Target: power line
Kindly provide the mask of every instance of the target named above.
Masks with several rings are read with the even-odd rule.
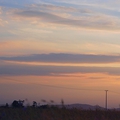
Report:
[[[52,85],[40,84],[38,85],[42,86],[49,87],[63,89],[70,89],[75,90],[79,90],[83,91],[81,90],[86,91],[102,91],[104,90],[92,89],[82,89],[78,88],[66,87],[58,86]],[[17,79],[7,78],[9,77],[3,77],[3,79],[14,80],[16,83],[17,81]]]
[[[48,85],[44,84],[38,84],[38,85],[46,87],[56,88],[61,89],[69,89],[73,90],[86,91],[105,91],[105,107],[107,111],[108,98],[106,97],[108,97],[107,93],[108,95],[108,90],[104,90],[92,89],[83,89],[70,87],[66,87],[53,85],[50,85],[46,84]],[[18,80],[16,79],[6,77],[2,77],[3,79],[14,80],[16,82],[18,82]],[[114,93],[120,95],[120,93],[118,92],[109,90],[109,92]]]
[[[86,91],[103,91],[105,90],[95,89],[82,89],[78,88],[66,87],[58,86],[54,85],[42,84],[38,84],[41,86],[49,87],[54,88],[65,89],[78,90],[83,91],[81,90]],[[16,82],[19,80],[11,78],[6,77],[2,77],[3,79],[14,80]],[[118,92],[109,90],[109,92],[113,93],[118,94],[120,95],[120,93]]]
[[[6,77],[2,77],[2,78],[7,80],[11,80],[15,82],[20,82],[16,79]]]
[[[66,89],[79,90],[92,91],[102,91],[104,90],[91,89],[85,89],[73,88],[67,87],[55,86],[51,85],[39,84],[39,85],[48,87],[61,88]]]
[[[111,91],[112,90],[108,91],[112,93],[119,94],[120,96],[120,93],[119,92]]]

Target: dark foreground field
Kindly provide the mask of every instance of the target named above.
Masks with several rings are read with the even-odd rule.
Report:
[[[110,110],[106,111],[102,110],[94,110],[96,111],[90,110],[85,110],[71,109],[59,108],[55,107],[39,108],[30,107],[26,108],[0,108],[0,120],[120,120],[120,111]]]

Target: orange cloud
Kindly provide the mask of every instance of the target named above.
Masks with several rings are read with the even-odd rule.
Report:
[[[114,67],[119,68],[120,67],[120,63],[119,62],[109,63],[71,63],[61,62],[63,63],[58,62],[54,63],[56,62],[30,62],[26,61],[28,62],[22,61],[13,61],[9,60],[11,61],[7,60],[4,60],[4,62],[8,63],[17,64],[26,65],[41,66],[41,65],[48,66],[69,66],[73,67],[71,66],[76,67],[102,67],[100,68],[105,67]]]
[[[55,43],[47,42],[38,41],[30,40],[16,40],[12,41],[14,40],[10,40],[5,42],[0,42],[0,54],[1,56],[6,55],[23,55],[33,53],[33,54],[36,53],[36,54],[39,53],[49,53],[51,51],[57,51],[56,47],[57,47]]]

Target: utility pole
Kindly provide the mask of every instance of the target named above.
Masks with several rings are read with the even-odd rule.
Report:
[[[108,90],[105,90],[106,95],[104,96],[106,96],[105,103],[105,107],[107,111],[107,94]]]

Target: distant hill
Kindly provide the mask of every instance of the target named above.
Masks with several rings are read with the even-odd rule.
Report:
[[[67,108],[70,109],[74,108],[79,109],[92,110],[100,109],[104,109],[104,108],[98,105],[93,106],[88,104],[70,104],[68,105],[63,105]],[[59,105],[60,107],[62,106],[60,105]]]

